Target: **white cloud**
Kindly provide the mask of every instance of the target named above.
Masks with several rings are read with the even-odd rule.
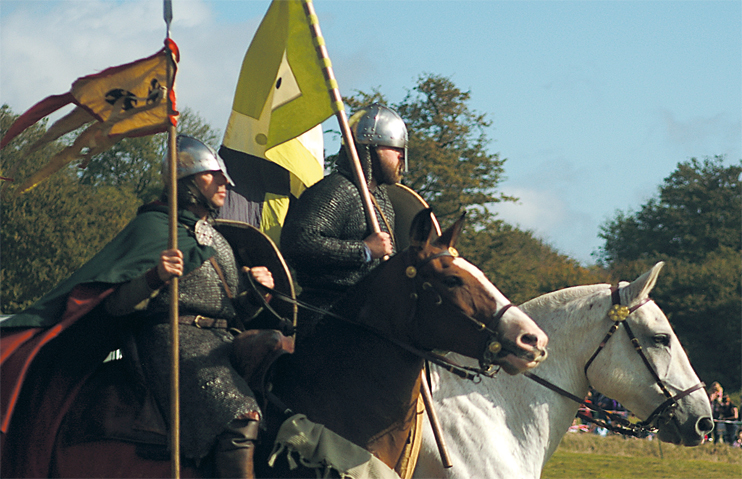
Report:
[[[666,141],[681,148],[683,153],[688,157],[709,156],[717,154],[724,154],[728,156],[728,160],[736,160],[742,157],[740,146],[742,142],[742,125],[737,121],[732,120],[727,113],[721,112],[711,116],[701,116],[685,119],[679,119],[675,113],[665,109],[660,112]],[[721,146],[723,151],[710,151],[711,145],[717,148]]]
[[[166,31],[162,10],[162,3],[158,1],[63,0],[18,2],[13,9],[5,11],[0,20],[0,103],[8,103],[16,114],[20,114],[47,96],[65,93],[77,78],[98,72],[106,68],[127,63],[153,54],[162,47]],[[178,108],[189,107],[199,113],[212,127],[223,130],[228,120],[242,61],[264,12],[263,8],[256,9],[256,16],[242,22],[219,22],[213,10],[214,4],[205,0],[182,0],[175,3],[171,35],[179,47],[181,55],[177,78]],[[344,94],[353,94],[353,88],[365,78],[377,76],[378,62],[370,47],[363,43],[351,53],[338,52],[332,58]],[[328,26],[338,21],[333,15],[329,15]],[[52,120],[61,116],[61,112],[52,116]]]
[[[508,187],[508,194],[519,198],[518,203],[498,203],[489,207],[491,211],[497,213],[498,218],[523,230],[532,231],[536,237],[543,240],[561,254],[565,254],[585,264],[595,263],[590,255],[600,243],[596,235],[598,228],[598,221],[583,210],[577,210],[570,206],[561,193],[555,189],[538,189],[519,187]]]
[[[455,73],[455,82],[471,86],[476,110],[496,116],[497,147],[508,160],[505,166],[509,180],[500,185],[503,193],[521,197],[519,205],[499,204],[494,207],[505,221],[533,231],[560,251],[586,262],[598,243],[598,224],[617,209],[636,207],[656,192],[656,186],[686,157],[727,153],[730,163],[742,158],[739,111],[726,107],[718,112],[705,101],[689,108],[686,96],[678,96],[658,110],[656,101],[636,102],[657,91],[660,85],[678,82],[692,92],[691,78],[673,76],[665,80],[661,75],[647,84],[643,75],[628,77],[615,98],[603,94],[611,85],[610,64],[591,62],[591,55],[575,54],[573,45],[542,39],[518,28],[511,35],[518,42],[503,47],[507,53],[528,47],[515,63],[482,69],[494,58],[492,52],[476,52],[456,42],[467,37],[442,35],[428,38],[427,23],[400,21],[400,15],[385,18],[391,28],[404,24],[401,31],[412,35],[388,35],[370,44],[357,34],[361,20],[380,19],[387,13],[364,2],[332,2],[320,13],[333,64],[343,95],[377,87],[394,102],[400,100],[404,87],[413,85],[419,72],[449,69]],[[165,34],[161,0],[0,0],[0,103],[7,103],[18,115],[46,96],[67,92],[76,78],[151,55],[161,47]],[[242,59],[269,2],[194,0],[178,0],[174,2],[173,38],[182,49],[178,80],[178,108],[191,107],[215,128],[223,129],[227,123]],[[533,54],[546,47],[558,69],[546,68]],[[536,65],[529,77],[517,76],[523,65]],[[328,136],[327,151],[335,153],[339,141]],[[460,52],[442,63],[440,53],[447,50]],[[465,22],[470,12],[456,10],[455,18]],[[413,2],[409,6],[394,5],[393,11],[414,9]],[[577,88],[583,95],[575,100],[570,94]],[[538,86],[555,82],[547,93]],[[324,126],[337,129],[335,120],[329,120]],[[618,50],[605,58],[623,58]],[[716,95],[738,98],[723,90]],[[454,10],[456,2],[441,3]]]
[[[66,92],[76,78],[149,55],[161,48],[165,30],[161,12],[157,17],[150,10],[153,2],[120,5],[101,1],[82,2],[28,2],[2,18],[0,44],[3,66],[0,76],[1,93],[3,101],[18,109],[26,109],[46,96]],[[131,18],[131,22],[121,22],[120,18]],[[155,26],[159,32],[159,39],[155,31]]]
[[[151,55],[163,47],[166,31],[161,2],[145,1],[112,2],[104,0],[89,1],[23,2],[0,19],[0,102],[9,104],[18,115],[47,96],[67,92],[77,78]],[[223,129],[227,122],[243,57],[260,19],[256,19],[246,23],[217,25],[210,7],[202,0],[177,2],[170,34],[182,52],[177,79],[178,108],[189,107],[198,112],[215,128]]]
[[[531,230],[541,235],[552,229],[565,220],[567,207],[563,200],[552,191],[537,190],[531,189],[514,187],[516,188],[508,188],[508,194],[519,198],[518,203],[506,202],[501,202],[491,206],[490,210],[497,213],[499,218],[510,224],[518,226],[522,229]]]

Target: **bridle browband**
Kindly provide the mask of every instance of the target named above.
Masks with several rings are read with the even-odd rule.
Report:
[[[528,377],[538,383],[576,402],[594,412],[604,413],[612,422],[608,423],[580,413],[576,415],[582,419],[615,432],[638,437],[657,430],[655,423],[661,420],[668,422],[672,420],[677,421],[675,414],[679,400],[700,389],[704,388],[705,384],[701,382],[675,395],[671,393],[650,362],[629,324],[627,320],[630,315],[644,305],[651,301],[648,297],[642,300],[631,308],[621,305],[619,286],[611,286],[611,299],[612,305],[607,315],[614,323],[584,367],[584,373],[586,377],[589,367],[621,325],[623,325],[632,344],[663,394],[667,399],[662,403],[650,414],[646,420],[636,423],[631,423],[623,417],[605,410],[597,405],[588,402],[564,390],[544,379],[530,372],[523,373]]]
[[[449,359],[443,355],[433,351],[426,351],[416,348],[397,339],[385,335],[373,328],[332,312],[332,311],[309,304],[272,289],[261,285],[260,288],[270,292],[275,298],[313,312],[325,315],[363,328],[382,337],[403,349],[452,373],[464,379],[468,379],[477,382],[481,381],[481,376],[492,377],[500,370],[495,365],[495,360],[508,354],[521,356],[531,354],[516,348],[510,341],[500,337],[497,328],[504,314],[511,308],[516,306],[512,304],[508,304],[499,309],[492,317],[488,324],[484,323],[461,311],[460,314],[471,321],[476,329],[489,335],[483,355],[479,360],[480,367],[476,368],[459,365]],[[451,247],[432,255],[406,267],[404,273],[407,278],[414,280],[416,287],[410,296],[413,301],[419,301],[421,295],[425,293],[432,293],[438,298],[432,303],[438,306],[443,304],[443,299],[434,289],[431,283],[425,281],[421,282],[418,273],[420,269],[435,259],[443,257],[457,257],[458,253],[455,248]],[[271,312],[283,320],[275,311],[271,307]]]

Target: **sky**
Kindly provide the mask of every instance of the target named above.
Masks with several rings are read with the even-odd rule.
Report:
[[[379,89],[391,102],[400,102],[423,74],[443,75],[472,96],[468,106],[491,122],[489,152],[505,158],[505,178],[498,186],[502,193],[520,198],[518,202],[492,206],[500,219],[531,232],[558,251],[588,265],[595,263],[594,253],[602,244],[599,228],[619,212],[634,212],[658,193],[659,186],[684,160],[724,154],[727,166],[742,160],[742,1],[662,1],[402,0],[314,0],[314,4],[342,96]],[[166,31],[161,0],[0,0],[0,102],[19,114],[47,96],[67,92],[76,78],[151,55],[161,48]],[[171,33],[181,52],[177,83],[178,104],[196,110],[214,129],[225,130],[243,57],[270,2],[266,0],[174,0]],[[333,154],[338,148],[337,137],[326,134],[326,151]],[[338,129],[333,119],[324,127]]]

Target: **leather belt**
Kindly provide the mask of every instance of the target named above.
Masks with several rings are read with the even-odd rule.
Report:
[[[216,319],[207,317],[200,315],[185,315],[179,317],[178,320],[179,324],[193,325],[198,328],[209,329],[207,328],[226,329],[229,327],[227,319]]]

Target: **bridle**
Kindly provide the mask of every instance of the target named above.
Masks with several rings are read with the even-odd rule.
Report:
[[[665,423],[678,420],[675,415],[679,400],[700,389],[704,388],[705,384],[701,382],[675,395],[670,392],[666,384],[660,377],[646,355],[638,340],[634,334],[627,320],[630,315],[651,300],[646,298],[630,308],[621,304],[619,286],[611,286],[611,293],[612,305],[607,315],[614,323],[584,367],[584,373],[586,377],[590,366],[595,359],[621,325],[623,325],[635,350],[639,355],[663,394],[667,399],[656,408],[644,422],[632,423],[617,414],[611,413],[568,392],[530,372],[523,373],[538,383],[580,404],[593,412],[601,412],[613,422],[609,423],[590,417],[580,412],[576,415],[582,419],[588,421],[615,432],[633,436],[643,436],[651,432],[656,432],[657,428],[655,424],[661,421]]]
[[[499,371],[496,360],[509,354],[524,356],[533,354],[516,347],[511,341],[501,337],[497,331],[499,323],[506,312],[516,305],[508,304],[497,310],[487,324],[461,311],[459,313],[473,323],[476,329],[489,335],[482,356],[479,360],[479,368],[468,367],[457,364],[438,352],[422,350],[399,340],[385,335],[371,327],[335,313],[327,309],[318,307],[296,299],[273,289],[261,285],[260,289],[270,292],[276,299],[290,303],[307,310],[341,320],[363,328],[380,336],[403,349],[439,366],[444,369],[463,378],[477,382],[481,381],[481,376],[492,377]],[[409,298],[415,302],[409,317],[414,316],[418,304],[424,296],[433,295],[432,305],[441,307],[444,303],[444,298],[438,293],[430,282],[424,281],[418,273],[422,268],[435,259],[443,257],[459,257],[456,248],[450,247],[442,251],[427,257],[415,263],[410,259],[404,271],[405,276],[414,282],[414,288]],[[283,320],[271,307],[270,312]],[[412,254],[408,249],[407,255],[411,258]],[[253,283],[253,288],[258,286]]]
[[[492,377],[500,370],[495,365],[497,360],[502,357],[511,354],[521,357],[531,354],[519,348],[511,341],[501,337],[497,330],[500,322],[505,313],[512,307],[518,307],[511,303],[507,303],[495,313],[487,324],[461,311],[460,314],[472,322],[476,329],[489,335],[482,356],[479,360],[479,369],[459,365],[442,355],[433,352],[425,353],[425,359],[462,378],[473,380],[477,382],[481,380],[481,376]],[[422,260],[415,265],[408,266],[405,271],[405,275],[409,278],[415,280],[415,284],[420,286],[411,295],[411,299],[418,301],[419,296],[417,290],[429,291],[438,297],[433,303],[438,306],[442,305],[443,298],[435,291],[431,283],[424,281],[419,284],[420,279],[417,273],[424,266],[437,258],[446,257],[456,258],[460,255],[455,248],[449,247]]]

